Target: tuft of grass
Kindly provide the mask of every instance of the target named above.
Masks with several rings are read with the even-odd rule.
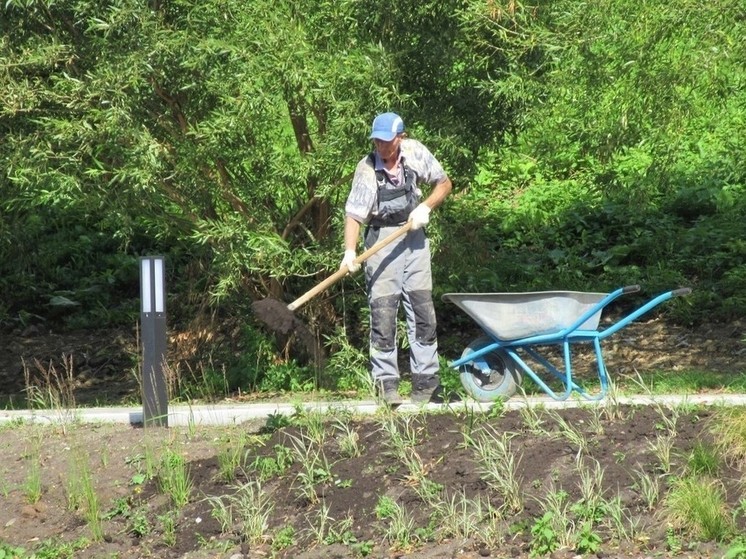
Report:
[[[193,483],[190,476],[189,469],[184,456],[170,448],[165,451],[161,461],[158,473],[159,488],[161,492],[169,496],[172,502],[177,508],[181,508],[189,502],[193,489]]]
[[[569,443],[577,448],[577,457],[586,452],[588,447],[588,441],[584,434],[579,430],[577,429],[561,416],[557,410],[549,410],[548,414],[555,422],[560,430],[556,434],[551,435],[557,438],[563,438]]]
[[[711,429],[716,442],[715,447],[728,462],[737,466],[743,466],[746,462],[746,409],[740,407],[734,407],[722,408],[716,413]]]
[[[415,532],[415,525],[414,520],[405,508],[393,502],[393,508],[391,514],[388,518],[389,522],[384,533],[384,540],[388,542],[395,548],[401,550],[408,550],[419,540]]]
[[[660,478],[649,474],[640,468],[633,472],[633,474],[636,479],[635,485],[639,491],[648,511],[652,511],[658,503],[660,498]]]
[[[359,440],[359,434],[351,427],[349,423],[340,418],[337,418],[334,423],[334,429],[338,434],[337,438],[340,450],[343,456],[350,458],[359,457],[362,455],[362,449]]]
[[[239,524],[241,537],[253,546],[263,543],[268,538],[269,518],[274,506],[271,495],[264,491],[259,481],[250,481],[233,487],[233,494],[222,496],[210,496],[206,499],[211,508],[211,515],[220,525],[222,534],[232,533],[234,522]]]
[[[103,530],[100,500],[96,491],[88,456],[83,449],[76,447],[74,453],[70,456],[68,470],[68,478],[66,484],[68,509],[73,510],[82,509],[83,515],[89,526],[94,541],[101,541],[104,535]]]
[[[248,482],[238,486],[232,500],[240,522],[242,535],[251,546],[256,545],[264,541],[267,536],[269,527],[269,517],[274,507],[272,496],[266,492],[258,482]]]
[[[236,472],[244,466],[245,450],[249,440],[249,436],[244,430],[240,429],[235,432],[232,432],[225,437],[221,439],[219,449],[217,454],[219,477],[226,482],[233,482],[236,478]]]
[[[314,439],[302,431],[298,436],[290,435],[292,440],[295,462],[300,464],[301,468],[296,477],[295,481],[299,486],[302,497],[309,503],[314,504],[320,501],[316,486],[323,483],[331,482],[333,478],[330,465],[322,447],[317,445]]]
[[[63,419],[74,419],[76,406],[75,393],[74,362],[72,354],[62,354],[63,371],[59,372],[51,362],[46,367],[37,359],[33,359],[35,372],[31,370],[26,361],[22,359],[27,405],[29,409],[53,410]],[[65,433],[67,421],[61,421],[61,427]]]
[[[663,474],[667,474],[671,472],[672,458],[672,453],[675,441],[675,437],[667,433],[665,434],[657,433],[655,441],[648,441],[648,446],[658,459],[657,469]]]
[[[721,483],[714,479],[703,477],[685,477],[674,481],[670,490],[663,502],[664,512],[670,524],[674,529],[682,531],[694,538],[698,538],[708,541],[722,542],[733,534],[734,526],[725,501],[724,490]]]
[[[523,509],[523,501],[521,489],[522,478],[519,474],[520,468],[521,456],[516,456],[511,447],[510,440],[516,434],[510,433],[496,433],[493,428],[486,426],[473,435],[468,441],[469,446],[473,448],[476,454],[480,472],[485,478],[488,484],[503,497],[505,509],[516,513]]]
[[[716,449],[711,445],[706,444],[701,441],[696,441],[688,456],[687,463],[687,470],[693,475],[701,474],[702,475],[714,476],[720,470],[720,458]]]

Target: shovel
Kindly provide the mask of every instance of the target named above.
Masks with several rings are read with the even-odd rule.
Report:
[[[294,311],[314,297],[328,288],[348,274],[350,269],[344,266],[291,303],[286,307],[290,311]],[[355,258],[354,263],[361,264],[373,255],[406,233],[411,229],[411,221],[407,223],[383,239],[379,241]]]
[[[252,303],[252,308],[259,319],[272,331],[283,336],[294,336],[306,349],[309,355],[317,355],[318,349],[315,336],[309,329],[293,312],[314,297],[350,273],[346,265],[321,282],[287,306],[283,303],[271,297]],[[406,233],[411,229],[411,221],[407,223],[362,253],[353,261],[357,264],[361,264],[374,254]]]
[[[320,283],[299,297],[287,306],[283,303],[270,297],[261,301],[254,301],[251,306],[257,316],[270,330],[285,337],[292,336],[304,347],[308,355],[312,355],[316,363],[323,361],[323,353],[319,347],[316,335],[292,312],[351,272],[348,268],[344,266]],[[355,264],[361,264],[384,247],[390,244],[403,235],[412,228],[412,223],[408,222],[385,238],[379,241],[355,259]]]

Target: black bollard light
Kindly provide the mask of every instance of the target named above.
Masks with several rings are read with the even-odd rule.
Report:
[[[142,375],[143,407],[143,426],[168,426],[168,398],[164,367],[166,356],[166,341],[165,260],[163,256],[140,257],[141,301],[141,331],[143,352]]]

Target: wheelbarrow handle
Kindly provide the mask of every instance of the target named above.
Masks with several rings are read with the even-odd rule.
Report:
[[[683,296],[690,294],[692,292],[692,288],[687,287],[683,287],[672,291],[671,294],[672,297]]]
[[[350,269],[344,266],[291,303],[287,307],[289,311],[294,311],[315,296],[325,290],[348,274]],[[411,229],[411,220],[407,223],[383,239],[379,241],[355,258],[354,263],[361,264],[377,252],[397,239],[406,233]]]
[[[634,284],[636,285],[631,285],[623,287],[622,290],[622,294],[634,293],[640,291],[641,288],[639,284]]]

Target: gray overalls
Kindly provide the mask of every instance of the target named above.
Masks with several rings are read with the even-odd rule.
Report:
[[[364,265],[370,310],[370,357],[374,382],[396,385],[400,377],[397,358],[396,326],[399,303],[403,302],[407,323],[407,333],[410,346],[410,362],[413,386],[425,388],[437,382],[438,362],[435,312],[432,297],[432,284],[429,242],[424,229],[410,231],[369,258]],[[384,238],[406,223],[409,214],[419,203],[416,186],[416,173],[403,162],[404,168],[404,185],[394,186],[385,172],[377,171],[378,193],[378,212],[370,221],[365,234],[365,249],[369,248],[378,240]]]

